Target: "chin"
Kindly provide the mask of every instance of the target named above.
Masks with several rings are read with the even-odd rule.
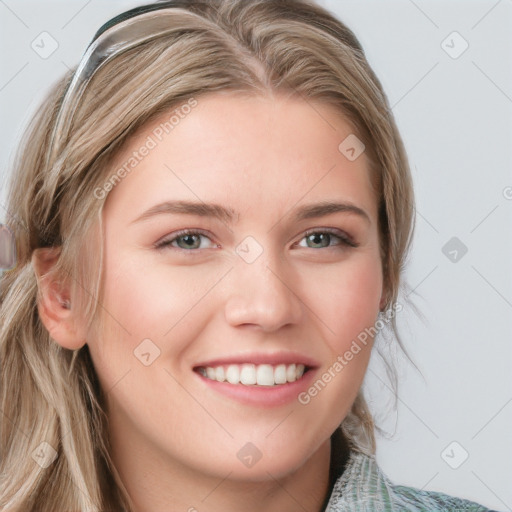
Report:
[[[300,469],[304,463],[304,458],[290,457],[283,458],[282,453],[275,453],[271,456],[262,454],[262,458],[251,467],[247,467],[243,463],[237,464],[231,466],[231,473],[228,479],[241,482],[266,482],[284,478]]]
[[[292,445],[279,442],[270,442],[262,437],[261,441],[239,441],[240,436],[225,443],[219,443],[215,449],[207,449],[203,456],[201,452],[196,450],[187,457],[188,461],[182,460],[182,463],[200,474],[208,475],[216,479],[227,479],[240,482],[266,482],[283,478],[299,470],[314,453],[319,448],[302,445],[298,447],[296,442]]]

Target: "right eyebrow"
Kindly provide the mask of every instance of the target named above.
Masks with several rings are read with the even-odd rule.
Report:
[[[232,223],[234,216],[234,211],[217,204],[210,204],[201,202],[179,201],[167,201],[158,204],[145,211],[139,216],[130,222],[130,224],[146,220],[155,216],[163,214],[187,214],[205,217],[213,217],[225,222]]]

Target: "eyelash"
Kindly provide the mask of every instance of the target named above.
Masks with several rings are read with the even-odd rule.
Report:
[[[323,228],[319,229],[317,228],[306,231],[301,239],[295,245],[297,244],[305,238],[313,234],[328,234],[337,238],[341,242],[333,246],[321,247],[320,249],[334,248],[338,246],[344,246],[347,248],[357,248],[360,244],[356,242],[348,235],[339,230],[332,228]],[[199,235],[210,238],[207,233],[201,230],[196,230],[186,229],[174,233],[172,238],[168,238],[156,243],[154,248],[161,250],[168,248],[184,252],[195,252],[199,249],[184,249],[177,247],[173,247],[171,244],[179,238],[189,235]]]

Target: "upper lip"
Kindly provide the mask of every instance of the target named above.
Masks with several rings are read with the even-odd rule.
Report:
[[[193,368],[208,367],[213,367],[234,364],[268,364],[272,365],[287,364],[302,364],[307,367],[312,368],[320,366],[314,359],[304,355],[292,352],[279,352],[269,353],[255,352],[253,353],[246,353],[221,357],[197,363]]]

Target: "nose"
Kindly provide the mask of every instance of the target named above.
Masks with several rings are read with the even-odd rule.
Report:
[[[286,325],[298,324],[303,314],[304,306],[295,289],[298,285],[294,282],[292,270],[277,257],[270,257],[266,250],[255,262],[247,263],[241,259],[236,262],[235,267],[231,273],[229,284],[229,295],[225,304],[225,319],[232,326],[250,325],[255,326],[266,332],[275,331]]]

